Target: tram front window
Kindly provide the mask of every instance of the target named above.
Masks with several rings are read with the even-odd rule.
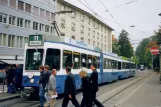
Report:
[[[61,70],[60,69],[60,50],[58,49],[47,49],[46,57],[45,64],[45,65],[49,65],[51,69]]]
[[[38,70],[38,68],[41,64],[42,66],[43,52],[45,50],[41,49],[27,49],[26,54],[26,58],[25,69],[28,70]]]

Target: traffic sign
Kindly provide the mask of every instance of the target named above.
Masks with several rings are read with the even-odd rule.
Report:
[[[152,46],[150,50],[151,54],[155,55],[159,54],[159,48],[155,46],[153,48]]]

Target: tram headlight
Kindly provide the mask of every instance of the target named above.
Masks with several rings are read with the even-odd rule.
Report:
[[[34,83],[34,79],[30,79],[30,83]]]
[[[29,73],[28,76],[29,79],[33,78],[34,74],[33,73]]]

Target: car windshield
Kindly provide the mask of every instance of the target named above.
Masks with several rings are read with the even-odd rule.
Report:
[[[45,50],[41,49],[27,49],[26,53],[26,57],[25,70],[38,70],[38,68],[41,64],[42,66],[43,55],[43,51]]]

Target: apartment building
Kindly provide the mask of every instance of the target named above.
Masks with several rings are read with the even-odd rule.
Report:
[[[70,3],[63,0],[58,0],[57,3],[58,12],[59,11],[73,11],[73,13],[67,14],[61,14],[56,16],[56,19],[62,36],[66,36],[75,40],[84,42],[99,48],[103,51],[108,52],[112,52],[112,33],[113,29],[109,26],[91,14],[86,11],[71,4]]]

